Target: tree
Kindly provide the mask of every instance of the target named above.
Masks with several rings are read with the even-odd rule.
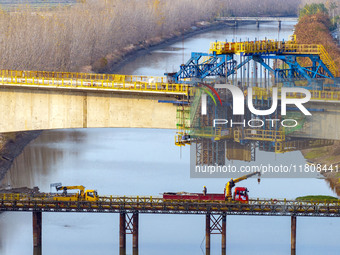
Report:
[[[320,12],[327,14],[328,14],[328,10],[323,3],[318,4],[314,3],[310,4],[306,4],[302,10],[300,10],[300,13],[299,18],[300,18],[306,15],[311,15],[316,14]]]

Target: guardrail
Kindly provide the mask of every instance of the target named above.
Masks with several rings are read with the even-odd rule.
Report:
[[[167,200],[160,197],[144,196],[136,196],[132,197],[122,196],[106,196],[100,197],[99,201],[54,201],[50,195],[37,195],[35,196],[15,194],[0,194],[0,211],[21,211],[76,212],[116,213],[123,212],[157,213],[162,214],[204,214],[208,213],[222,214],[220,213],[239,215],[239,214],[250,215],[263,215],[284,216],[288,215],[320,217],[324,216],[331,217],[340,217],[340,202],[305,202],[290,200],[280,200],[274,199],[258,200],[251,200],[247,203],[243,203],[238,201],[210,201],[188,200]]]
[[[18,86],[34,86],[42,88],[50,87],[57,88],[80,89],[104,90],[132,92],[160,93],[165,94],[188,95],[189,86],[186,84],[182,84],[168,83],[166,77],[144,76],[125,75],[107,74],[96,74],[78,73],[56,72],[33,71],[0,70],[0,86],[5,85],[9,86],[13,85]]]

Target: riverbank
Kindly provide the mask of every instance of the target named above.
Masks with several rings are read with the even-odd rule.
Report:
[[[134,60],[136,57],[147,54],[152,51],[157,50],[164,47],[169,45],[196,35],[200,33],[223,29],[223,28],[228,27],[233,27],[235,26],[233,22],[217,21],[210,22],[206,21],[196,22],[195,26],[161,37],[155,37],[149,40],[144,41],[136,44],[131,44],[121,49],[116,50],[102,58],[98,60],[91,66],[85,66],[81,68],[81,72],[108,73],[114,73],[118,71],[123,65],[129,62]],[[252,21],[239,21],[237,26],[241,26],[249,24],[256,24]]]
[[[331,22],[328,16],[322,13],[311,15],[307,15],[300,19],[295,28],[295,33],[298,43],[313,44],[322,44],[325,48],[338,67],[340,67],[340,50],[336,42],[333,38],[330,30],[331,26]],[[334,145],[325,147],[303,150],[302,153],[309,162],[315,164],[320,164],[323,166],[332,166],[332,170],[323,171],[322,173],[325,177],[331,188],[340,196],[340,172],[334,171],[338,168],[340,168],[340,141],[335,141]],[[311,63],[304,63],[308,65]]]
[[[6,133],[0,134],[0,180],[2,180],[7,172],[11,166],[15,158],[20,155],[23,150],[29,143],[40,135],[42,131],[38,130],[39,131],[30,131],[20,132]]]
[[[321,173],[326,179],[333,191],[335,191],[338,196],[340,196],[340,141],[335,141],[333,145],[319,148],[306,149],[301,151],[306,160],[310,163],[317,164],[321,164],[323,171]]]

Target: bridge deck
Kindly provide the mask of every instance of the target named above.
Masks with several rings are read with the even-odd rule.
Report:
[[[29,211],[52,212],[81,212],[104,213],[134,212],[145,213],[168,214],[204,214],[208,213],[219,214],[224,213],[230,215],[257,215],[288,216],[292,215],[301,216],[326,217],[340,217],[340,202],[332,203],[310,202],[304,202],[284,200],[252,200],[247,203],[221,201],[167,200],[157,197],[121,197],[117,196],[101,197],[97,202],[79,201],[69,202],[53,201],[53,198],[48,196],[31,196],[15,194],[2,194],[0,198],[0,211]]]
[[[188,85],[184,84],[180,84],[168,83],[165,77],[143,76],[126,75],[106,74],[69,73],[63,72],[28,71],[4,70],[0,70],[0,86],[21,86],[43,88],[71,89],[84,90],[111,91],[135,93],[163,94],[176,95],[187,95],[188,91]]]
[[[297,22],[298,20],[298,18],[296,17],[219,17],[218,20],[231,21],[269,21],[285,21]]]

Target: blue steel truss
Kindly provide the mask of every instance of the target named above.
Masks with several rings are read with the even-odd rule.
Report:
[[[190,78],[194,78],[203,79],[209,76],[220,76],[225,77],[226,71],[228,75],[232,74],[238,67],[236,65],[236,61],[234,60],[232,55],[218,55],[206,53],[200,53],[192,52],[191,57],[187,62],[188,63],[180,65],[180,70],[176,73],[172,74],[168,73],[165,74],[174,82],[178,82],[183,79]]]
[[[323,62],[318,55],[308,54],[295,54],[291,52],[287,54],[280,52],[270,52],[251,54],[240,54],[246,58],[239,64],[232,58],[234,58],[233,54],[223,54],[219,55],[204,53],[199,53],[193,52],[188,62],[180,66],[180,70],[176,73],[170,74],[165,74],[174,82],[183,82],[183,79],[192,78],[204,79],[209,76],[214,76],[227,77],[233,74],[245,64],[252,60],[260,64],[273,75],[278,82],[286,82],[294,80],[307,80],[309,84],[314,84],[313,89],[323,89],[322,85],[315,87],[315,80],[318,78],[325,79],[330,79],[334,81],[330,86],[335,86],[335,77]],[[281,60],[287,65],[287,69],[272,68],[266,63],[265,59]],[[310,58],[312,66],[306,67],[301,66],[298,59],[298,58]]]

